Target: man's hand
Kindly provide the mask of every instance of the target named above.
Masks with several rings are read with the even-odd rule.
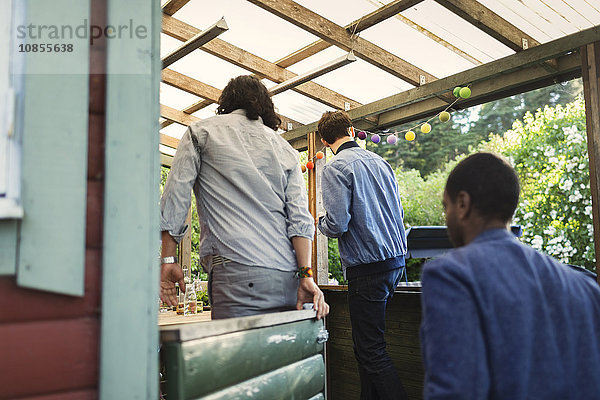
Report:
[[[163,302],[170,306],[177,306],[178,302],[176,293],[175,282],[178,282],[181,290],[185,293],[185,284],[183,271],[178,263],[174,263],[170,264],[161,264],[160,285],[160,297]]]
[[[312,302],[314,304],[314,308],[317,313],[317,319],[320,319],[329,314],[329,305],[325,302],[323,293],[316,284],[312,278],[301,278],[298,290],[298,298],[296,306],[297,310],[301,310],[303,304]]]

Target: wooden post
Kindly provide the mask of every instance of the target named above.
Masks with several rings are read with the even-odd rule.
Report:
[[[328,238],[317,229],[316,228],[315,243],[313,248],[316,258],[316,283],[323,285],[327,285],[329,281],[328,260]],[[316,216],[323,212],[322,188],[321,171],[326,162],[325,156],[323,159],[315,159],[316,189]],[[326,153],[326,149],[322,149],[323,153]]]
[[[600,179],[600,41],[581,47],[582,67],[582,73],[586,111],[587,138],[588,146],[590,182],[592,197],[593,222],[594,226],[594,240],[596,263],[596,272],[600,272],[600,213],[599,209],[600,205],[600,189],[599,185]],[[598,281],[600,284],[600,274],[598,274]]]
[[[308,190],[309,210],[315,220],[317,216],[316,187],[316,168],[308,169]],[[319,284],[317,270],[317,235],[315,232],[315,237],[313,238],[312,251],[312,259],[311,266],[314,278],[317,284]],[[316,145],[315,140],[316,136],[316,132],[308,132],[308,160],[315,162]]]

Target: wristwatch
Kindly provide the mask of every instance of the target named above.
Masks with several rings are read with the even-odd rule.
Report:
[[[161,259],[161,265],[164,264],[168,264],[177,263],[178,261],[176,256],[170,256],[162,258]]]

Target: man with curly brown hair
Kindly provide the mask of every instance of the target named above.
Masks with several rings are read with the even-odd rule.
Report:
[[[314,219],[309,213],[305,184],[301,174],[298,153],[276,131],[280,122],[266,88],[258,79],[250,76],[240,76],[231,80],[221,94],[216,116],[192,124],[181,139],[165,187],[161,202],[162,255],[161,268],[161,299],[171,305],[176,305],[175,282],[185,291],[183,273],[175,257],[176,247],[188,228],[185,224],[192,190],[196,199],[200,225],[200,258],[209,275],[208,290],[214,319],[244,316],[302,308],[302,303],[313,302],[319,319],[327,314],[329,308],[320,289],[306,272],[310,270]]]

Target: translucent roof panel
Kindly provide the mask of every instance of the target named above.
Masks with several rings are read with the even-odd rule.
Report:
[[[596,0],[477,0],[481,3],[535,39],[542,43],[600,24],[600,1]]]
[[[413,86],[394,76],[360,59],[352,63],[312,80],[321,85],[344,95],[355,101],[365,104],[399,92],[412,88]],[[287,68],[299,75],[348,53],[343,50],[333,46]]]
[[[160,85],[160,103],[176,109],[182,110],[202,99],[199,97],[171,86],[161,82]]]
[[[354,1],[332,0],[325,1],[321,0],[296,0],[297,3],[333,22],[341,26],[345,26],[352,22],[357,20],[382,6],[391,2],[390,0],[386,1],[378,1],[374,2],[367,0]]]
[[[446,42],[452,45],[469,56],[482,63],[486,63],[513,53],[512,50],[458,16],[432,0],[426,0],[403,12],[402,16]],[[451,59],[446,58],[447,53],[442,53],[440,48],[448,49],[439,41],[431,39],[421,45],[431,54],[437,54],[444,58],[444,63],[449,70],[459,69],[455,72],[472,67],[476,65],[466,57],[449,50]],[[403,17],[404,24],[416,30],[418,29],[405,22]],[[455,56],[463,59],[458,61]],[[444,72],[437,75],[445,76]],[[466,65],[463,60],[469,61]]]
[[[313,35],[254,5],[245,0],[205,1],[192,0],[176,13],[175,17],[202,30],[206,29],[215,23],[223,16],[226,20],[229,30],[220,35],[218,38],[270,61],[275,61],[318,39]]]

